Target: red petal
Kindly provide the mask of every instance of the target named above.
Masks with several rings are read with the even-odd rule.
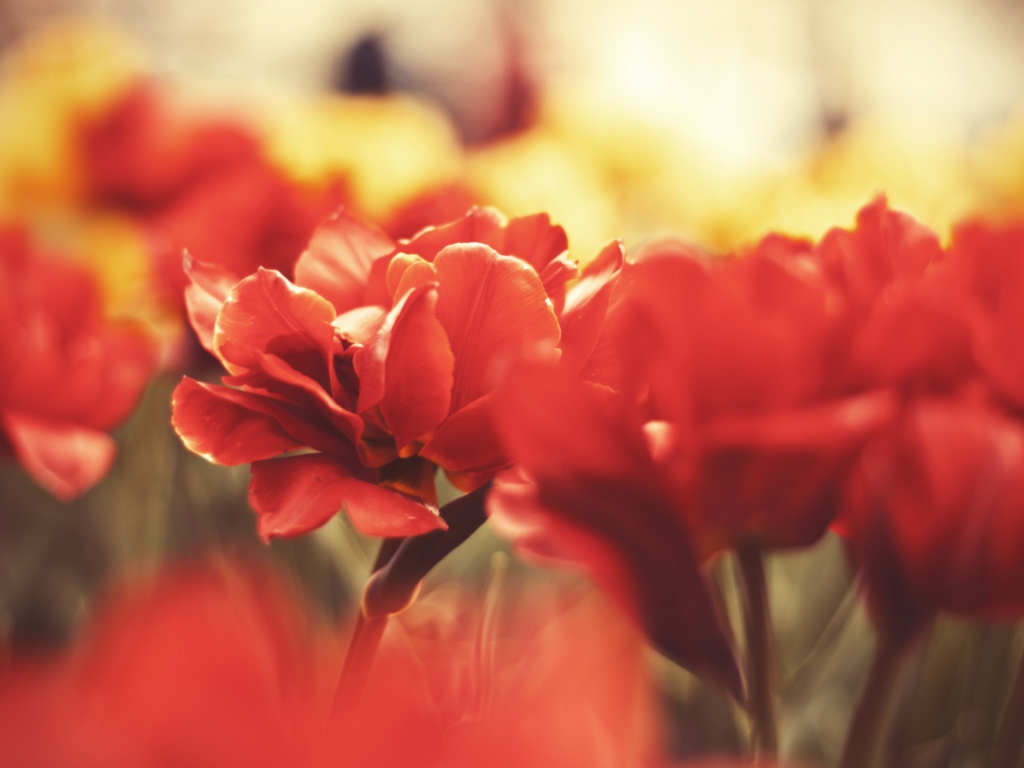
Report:
[[[484,245],[455,245],[442,250],[435,261],[439,284],[438,316],[445,329],[455,357],[454,381],[451,407],[455,412],[496,387],[510,362],[528,352],[551,350],[557,345],[560,335],[557,319],[538,276],[534,269],[519,259],[503,256]]]
[[[363,345],[368,343],[379,330],[387,315],[387,311],[382,307],[375,304],[356,308],[338,316],[332,324],[339,336],[347,342]]]
[[[250,351],[269,352],[286,360],[290,365],[324,384],[333,373],[330,363],[334,333],[331,323],[337,315],[330,303],[312,291],[294,285],[278,272],[260,268],[257,272],[241,281],[233,288],[218,317],[214,337],[215,350],[230,373],[240,373],[251,364]]]
[[[252,369],[236,376],[223,377],[224,384],[241,387],[244,391],[268,396],[299,409],[314,419],[317,412],[350,442],[354,444],[362,437],[363,420],[342,404],[351,407],[355,394],[351,392],[339,392],[337,400],[326,392],[322,385],[292,367],[285,361],[275,355],[254,352],[251,359]]]
[[[436,315],[437,287],[433,284],[422,286],[407,294],[392,311],[372,343],[366,348],[360,362],[360,390],[358,411],[362,412],[378,403],[399,450],[434,429],[448,415],[452,388],[454,360],[446,335]]]
[[[572,371],[581,371],[595,348],[606,316],[612,292],[618,281],[624,258],[624,249],[621,242],[615,241],[604,248],[594,261],[587,266],[578,282],[567,295],[564,310],[560,313],[562,364]]]
[[[498,422],[511,454],[537,483],[536,503],[560,521],[548,529],[547,551],[571,560],[579,558],[593,574],[635,616],[656,646],[680,664],[716,679],[738,698],[743,688],[736,662],[684,524],[685,504],[664,473],[652,460],[638,419],[628,411],[626,403],[580,383],[556,367],[532,365],[517,369],[502,388]]]
[[[394,243],[383,233],[364,224],[345,211],[340,211],[319,227],[314,234],[307,249],[300,257],[295,266],[295,278],[298,285],[311,289],[332,303],[337,313],[341,314],[364,304],[372,265],[378,259],[388,255],[394,250]]]
[[[115,456],[115,444],[108,434],[75,424],[45,420],[28,414],[0,409],[0,427],[4,431],[18,461],[30,476],[55,496],[66,501],[76,498],[88,490],[106,474]]]
[[[909,216],[891,210],[883,195],[858,211],[856,230],[831,229],[823,238],[818,249],[824,269],[842,288],[856,311],[867,312],[885,287],[894,283],[914,281],[924,274],[928,266],[941,260],[943,253],[938,236]]]
[[[497,393],[491,392],[451,415],[436,429],[419,454],[452,473],[476,473],[497,470],[509,463],[494,424],[494,409]]]
[[[183,255],[183,269],[190,283],[184,290],[186,306],[190,322],[202,346],[212,353],[214,352],[213,340],[217,316],[229,296],[231,290],[239,281],[238,277],[219,265],[200,261],[186,251]]]
[[[462,218],[443,225],[426,228],[409,239],[400,242],[398,248],[401,252],[418,255],[428,261],[433,262],[438,253],[448,246],[459,243],[483,243],[495,248],[503,243],[502,229],[506,226],[507,222],[504,216],[494,208],[474,208]]]
[[[320,527],[344,506],[354,526],[366,535],[388,537],[407,537],[446,527],[436,510],[408,497],[354,476],[352,471],[364,478],[370,476],[365,468],[342,464],[323,455],[313,454],[254,462],[252,466],[252,479],[249,490],[250,503],[259,515],[259,534],[265,541],[274,536],[296,536]]]
[[[538,273],[542,273],[548,264],[567,252],[568,248],[568,240],[563,227],[552,224],[548,213],[540,213],[516,218],[509,222],[505,231],[504,248],[498,250],[505,255],[517,256],[531,264]]]
[[[278,455],[305,446],[284,430],[279,420],[263,411],[276,408],[284,413],[284,408],[259,396],[195,381],[186,377],[177,386],[172,397],[172,424],[187,447],[192,451],[216,463],[228,465],[237,465]]]

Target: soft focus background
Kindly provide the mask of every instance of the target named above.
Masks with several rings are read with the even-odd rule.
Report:
[[[584,262],[613,236],[631,245],[669,231],[725,251],[772,229],[816,237],[833,225],[850,225],[858,207],[878,192],[945,235],[953,222],[969,216],[1003,217],[1024,212],[1024,4],[1010,0],[675,0],[494,0],[304,0],[142,1],[0,0],[0,51],[7,61],[0,84],[0,168],[21,172],[62,115],[63,94],[143,71],[172,83],[192,100],[257,124],[275,164],[312,187],[342,176],[357,208],[403,235],[427,210],[482,199],[513,215],[545,210],[569,232],[571,255]],[[352,614],[375,547],[339,518],[311,536],[259,544],[246,500],[247,469],[216,467],[187,452],[169,427],[169,396],[181,373],[167,373],[152,383],[138,411],[116,435],[120,454],[108,478],[72,505],[55,501],[11,464],[0,465],[0,632],[13,647],[61,647],[85,623],[98,594],[151,572],[164,561],[228,552],[273,562],[316,607],[319,622],[343,624]],[[870,630],[856,602],[840,543],[830,537],[812,551],[776,556],[769,562],[781,677],[783,753],[810,764],[835,762],[870,650]],[[971,765],[989,742],[1024,638],[1014,628],[941,621],[920,658],[908,667],[892,747],[915,765]],[[139,298],[133,238],[111,223],[69,227],[94,215],[66,212],[68,201],[42,184],[4,189],[0,215],[29,221],[49,238],[70,246],[102,276],[111,312],[141,318],[166,336],[180,333],[180,324]],[[746,738],[743,721],[718,694],[649,653],[645,663],[656,688],[658,736],[673,759],[734,749]],[[428,578],[423,610],[440,611],[448,594],[481,606],[495,594],[495,553],[508,547],[486,527]],[[512,557],[502,580],[501,600],[543,589],[583,605],[594,599],[584,579],[533,569]],[[736,607],[734,565],[728,559],[715,565],[716,582]],[[415,607],[401,623],[413,635],[425,621]]]

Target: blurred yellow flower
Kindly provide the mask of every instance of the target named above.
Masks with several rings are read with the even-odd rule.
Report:
[[[324,188],[340,180],[345,184],[352,203],[363,214],[378,221],[384,221],[399,207],[419,196],[457,179],[462,171],[463,154],[452,125],[440,111],[423,101],[407,96],[379,97],[323,97],[316,99],[278,96],[262,102],[262,122],[271,159],[297,182]]]
[[[141,58],[134,48],[113,30],[93,22],[67,21],[47,28],[27,40],[7,57],[0,74],[0,215],[8,218],[21,215],[38,205],[71,204],[81,193],[81,167],[76,154],[75,135],[82,120],[100,113],[140,74]]]

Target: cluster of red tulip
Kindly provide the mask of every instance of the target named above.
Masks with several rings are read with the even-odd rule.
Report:
[[[775,747],[762,551],[812,545],[832,526],[846,537],[863,573],[870,608],[881,636],[874,674],[881,675],[940,610],[993,619],[1019,618],[1024,608],[1024,442],[1024,350],[1016,340],[1024,329],[1024,230],[965,225],[945,250],[934,234],[879,200],[861,210],[855,230],[833,230],[818,244],[769,235],[748,252],[720,259],[675,241],[647,245],[625,259],[618,243],[602,251],[567,292],[576,267],[566,257],[566,234],[542,215],[508,220],[487,209],[396,243],[342,213],[321,226],[294,267],[295,282],[265,268],[233,285],[216,267],[191,260],[188,302],[197,335],[229,372],[222,387],[185,379],[174,394],[174,426],[191,449],[221,464],[253,463],[250,497],[263,537],[299,535],[319,526],[343,507],[359,530],[388,539],[363,599],[363,617],[370,622],[407,607],[425,573],[484,521],[484,509],[530,553],[583,566],[634,616],[658,650],[749,704],[763,750]],[[744,676],[701,566],[725,550],[737,551],[747,586],[749,665]],[[871,692],[855,724],[845,762],[862,765],[874,739],[880,693]],[[434,476],[439,467],[468,495],[438,512]]]
[[[614,242],[578,271],[564,230],[542,214],[509,219],[485,207],[398,241],[342,210],[321,223],[300,255],[301,243],[334,198],[305,199],[277,177],[246,136],[224,125],[202,125],[166,141],[155,91],[141,87],[86,134],[93,194],[148,221],[165,289],[174,287],[166,255],[186,246],[184,299],[197,339],[227,370],[220,385],[185,377],[174,392],[172,424],[189,449],[218,464],[252,464],[249,498],[263,539],[304,535],[344,510],[357,530],[384,539],[366,590],[335,700],[342,735],[381,702],[366,680],[388,618],[412,605],[423,577],[489,518],[527,554],[583,568],[625,610],[664,656],[719,686],[747,709],[762,753],[777,749],[770,619],[762,557],[766,551],[811,546],[831,528],[847,540],[880,641],[843,758],[844,768],[870,764],[897,663],[940,611],[989,620],[1017,620],[1024,610],[1024,227],[964,224],[944,247],[936,235],[879,199],[861,210],[854,230],[834,229],[817,243],[770,234],[746,252],[717,257],[680,241],[655,242],[628,253]],[[19,231],[8,231],[0,246],[0,448],[58,498],[79,496],[107,472],[114,451],[107,431],[128,416],[154,369],[154,350],[137,329],[104,320],[93,278],[67,263],[37,255]],[[734,550],[743,576],[746,621],[743,661],[706,572],[709,562]],[[1008,767],[1019,756],[1024,700],[1013,699],[999,758]],[[439,508],[435,481],[438,468],[465,495]],[[156,154],[179,158],[157,166],[139,160]]]

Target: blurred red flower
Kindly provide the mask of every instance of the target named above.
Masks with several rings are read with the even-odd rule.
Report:
[[[42,257],[30,244],[26,233],[18,230],[0,231],[0,368],[5,372],[0,379],[0,452],[13,456],[33,479],[58,498],[69,500],[85,492],[103,477],[113,460],[116,445],[107,432],[124,420],[134,408],[155,366],[155,353],[150,339],[134,327],[105,320],[98,288],[91,274],[62,259]]]
[[[564,356],[580,365],[594,345],[622,253],[611,246],[567,300],[564,285],[577,269],[566,257],[566,235],[543,214],[507,221],[493,210],[475,210],[456,222],[427,230],[397,244],[346,215],[337,215],[320,228],[295,266],[296,285],[277,272],[263,269],[233,286],[222,270],[192,260],[187,266],[193,282],[186,296],[196,333],[228,370],[224,388],[185,379],[174,394],[174,426],[191,449],[221,464],[253,462],[250,495],[262,536],[299,534],[320,526],[344,504],[357,527],[374,536],[409,536],[444,526],[436,511],[435,470],[439,465],[465,491],[480,487],[508,462],[491,423],[495,388],[510,362],[528,352]],[[270,458],[302,447],[318,453]]]
[[[315,193],[299,187],[268,161],[260,140],[244,122],[186,105],[167,87],[145,79],[126,91],[106,112],[83,126],[80,141],[87,195],[94,204],[119,209],[139,219],[146,229],[153,260],[153,286],[163,299],[177,304],[187,280],[180,267],[183,248],[198,258],[219,265],[238,279],[263,266],[291,276],[295,262],[317,224],[341,202],[339,190]]]
[[[995,226],[974,222],[960,226],[954,233],[951,255],[960,300],[970,328],[973,359],[987,382],[1016,408],[1024,407],[1024,348],[1021,343],[1024,333],[1024,250],[1024,225]]]
[[[894,426],[867,446],[849,485],[845,512],[838,529],[848,538],[864,570],[870,606],[877,623],[897,641],[906,642],[916,637],[937,610],[990,619],[1017,619],[1024,613],[1024,563],[1020,556],[1024,543],[1024,427],[1014,418],[987,404],[965,400],[922,398],[912,403]]]
[[[592,766],[602,760],[635,765],[654,751],[653,698],[645,676],[640,639],[590,593],[508,589],[488,614],[475,598],[454,589],[428,595],[388,628],[355,729],[344,730],[330,715],[331,697],[340,665],[339,641],[270,571],[227,561],[175,569],[113,596],[74,650],[52,659],[30,659],[16,653],[0,672],[0,761],[6,766],[108,766],[383,766]]]
[[[502,391],[499,424],[511,456],[520,463],[521,473],[500,477],[490,500],[491,513],[532,552],[584,564],[638,618],[656,646],[683,665],[712,676],[738,696],[740,677],[698,564],[725,548],[807,546],[821,537],[836,514],[843,475],[866,440],[891,419],[895,400],[885,391],[838,397],[831,380],[841,338],[837,302],[809,244],[769,235],[748,255],[717,260],[679,243],[661,243],[642,249],[628,262],[602,337],[581,380],[548,364],[519,371]]]
[[[877,386],[894,385],[907,395],[952,392],[976,371],[971,359],[971,343],[966,311],[968,306],[963,290],[964,276],[941,246],[936,235],[908,215],[890,210],[883,196],[860,210],[854,230],[832,229],[817,247],[824,273],[836,289],[835,294],[842,307],[840,326],[844,355],[833,367],[834,381],[844,389],[858,391]]]

